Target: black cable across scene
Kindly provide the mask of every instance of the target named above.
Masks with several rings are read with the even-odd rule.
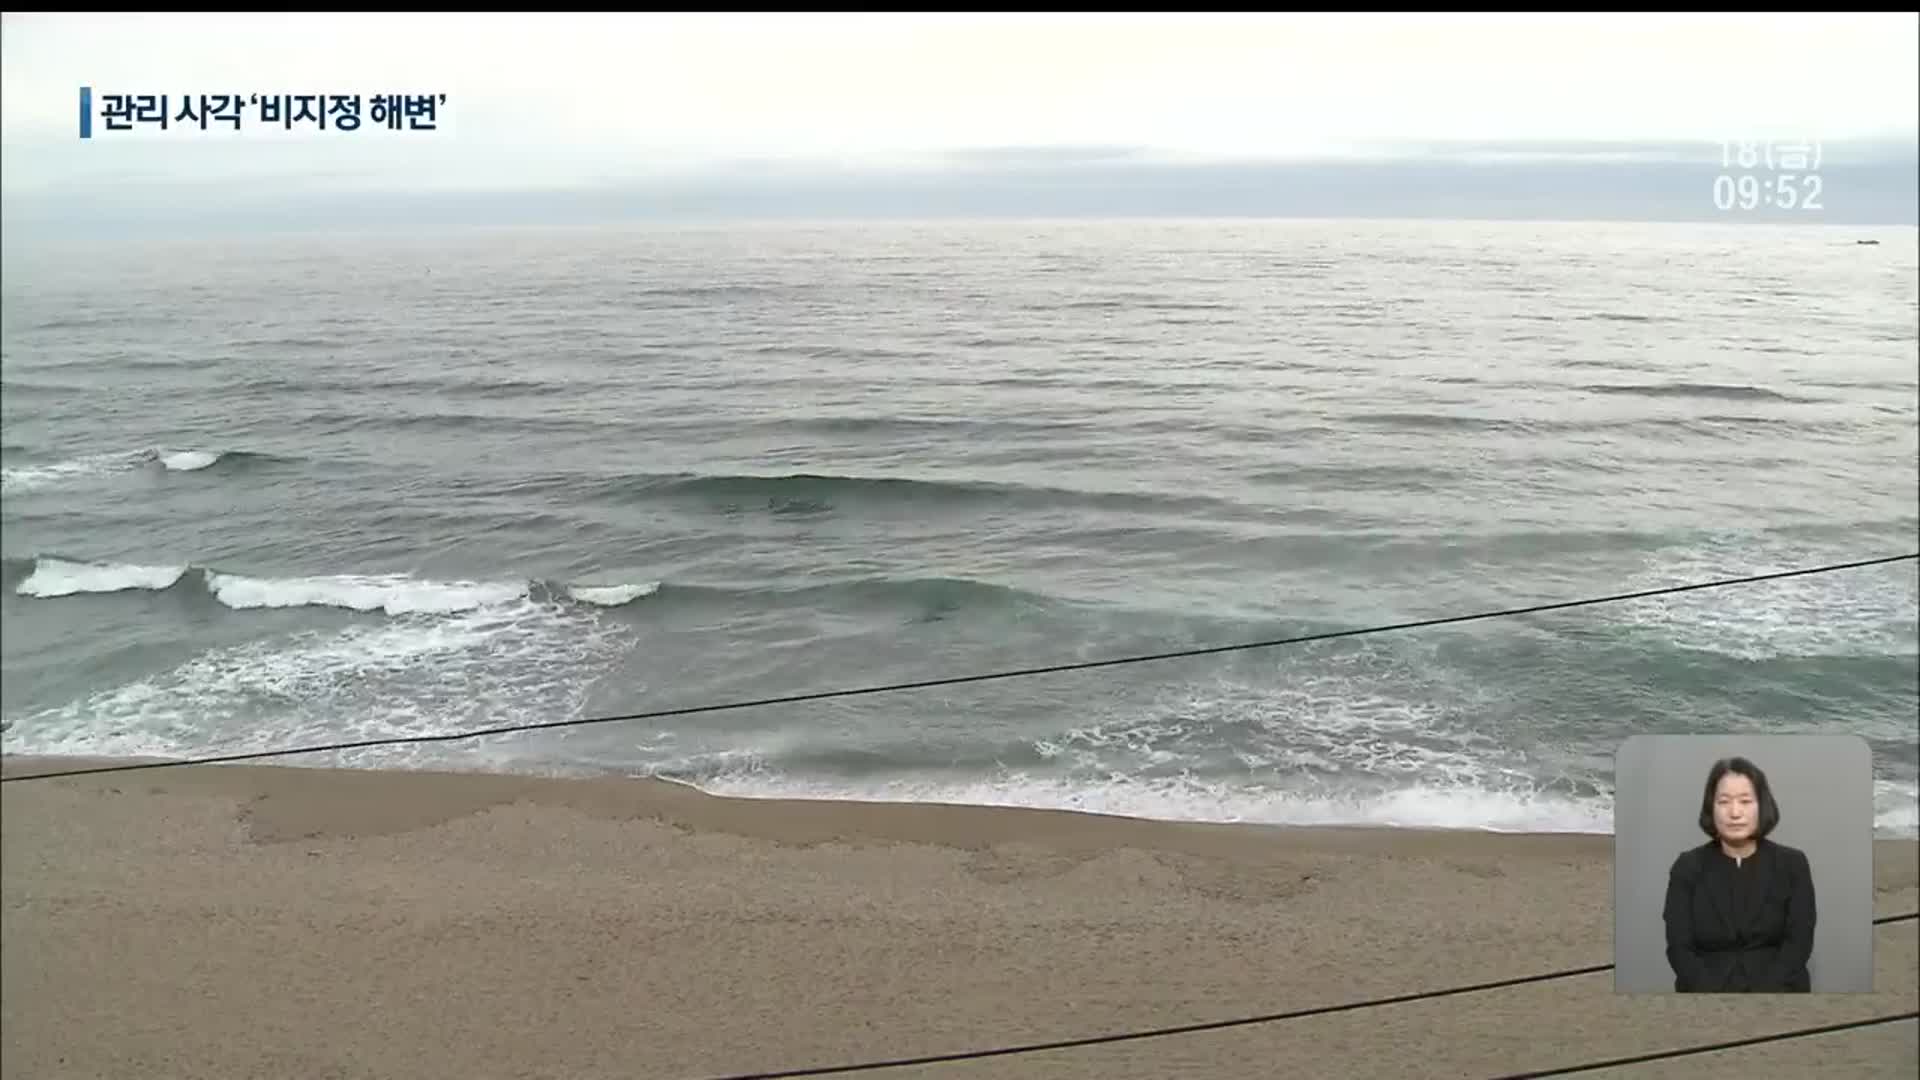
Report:
[[[1920,1018],[1920,1010],[1776,1033],[1767,1035],[1642,1054],[1543,1070],[1503,1075],[1492,1080],[1535,1080],[1601,1069],[1715,1052],[1742,1047],[1800,1038]]]
[[[1250,1017],[999,1048],[849,1064],[727,1075],[707,1080],[779,1080],[973,1060],[1185,1034],[1270,1023],[1505,988],[1605,972],[1614,969],[1615,964],[1602,964],[1518,977]],[[1875,926],[1920,919],[1920,911],[1874,918]],[[1708,1051],[1703,1049],[1661,1052],[1667,1056]],[[1902,1017],[1888,1017],[1870,1022],[1888,1022]],[[1791,1038],[1793,1033],[1762,1038]],[[1601,1066],[1573,1066],[1571,1070]],[[1736,1041],[1726,1046],[1745,1045]]]
[[[1035,676],[1276,647],[1504,617],[1510,617],[1874,566],[1919,559],[1920,552],[1821,566],[1464,615],[1258,641],[970,675],[661,710],[622,715],[510,725],[452,733],[388,737],[322,745],[150,762],[125,763],[0,777],[6,783],[186,766],[218,764],[408,744],[461,741],[498,735],[665,718]]]

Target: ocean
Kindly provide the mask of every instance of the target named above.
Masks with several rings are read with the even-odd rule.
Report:
[[[1920,274],[1914,229],[1416,221],[1082,221],[455,229],[8,248],[0,317],[4,589],[0,596],[6,753],[195,756],[637,712],[1334,631],[1900,554],[1920,548]],[[1916,836],[1920,578],[1909,562],[1558,612],[1087,671],[672,718],[282,759],[279,764],[663,776],[721,794],[1048,806],[1168,819],[1610,832],[1614,752],[1633,733],[1852,732],[1873,748],[1879,833]]]

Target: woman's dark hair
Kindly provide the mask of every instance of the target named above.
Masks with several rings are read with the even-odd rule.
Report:
[[[1776,827],[1780,819],[1780,810],[1765,775],[1759,767],[1743,757],[1732,757],[1719,760],[1711,768],[1707,778],[1698,821],[1700,827],[1710,838],[1719,839],[1714,820],[1714,804],[1719,782],[1731,772],[1745,777],[1752,783],[1759,812],[1755,836],[1764,840]]]

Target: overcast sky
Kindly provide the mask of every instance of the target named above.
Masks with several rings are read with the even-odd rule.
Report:
[[[1711,201],[1722,138],[1807,138],[1823,142],[1823,221],[1913,222],[1920,107],[1920,16],[1631,16],[594,15],[502,16],[7,15],[0,41],[0,178],[7,217],[16,223],[276,220],[291,212],[415,218],[422,212],[529,220],[632,216],[777,216],[1125,213],[1727,218]],[[78,87],[105,93],[447,93],[441,131],[213,135],[183,129],[77,138]]]

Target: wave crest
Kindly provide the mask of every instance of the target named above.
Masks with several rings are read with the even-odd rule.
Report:
[[[311,606],[334,607],[363,612],[381,611],[390,615],[421,614],[451,614],[499,604],[526,597],[528,585],[420,581],[404,575],[345,575],[279,579],[256,578],[210,571],[205,572],[208,591],[224,605],[238,610]]]
[[[223,452],[213,451],[187,450],[188,451],[165,451],[157,452],[157,459],[165,469],[172,471],[196,471],[213,465],[223,458]]]
[[[189,566],[152,566],[113,564],[91,564],[54,558],[43,558],[36,561],[34,569],[17,587],[16,594],[44,598],[60,597],[86,593],[107,593],[131,590],[163,591],[172,587],[187,573]]]
[[[579,602],[606,607],[619,607],[637,599],[657,593],[662,585],[658,581],[649,583],[606,586],[569,586],[566,590],[568,596]]]
[[[244,451],[152,448],[144,450],[102,452],[50,463],[10,465],[0,471],[0,492],[16,495],[129,472],[155,465],[168,472],[192,472],[223,464],[251,465],[282,460],[269,455]]]
[[[1807,403],[1818,399],[1794,396],[1766,388],[1748,385],[1669,382],[1652,384],[1599,384],[1580,387],[1585,392],[1601,394],[1651,397],[1688,397],[1710,399],[1744,401],[1773,401]]]
[[[935,510],[998,503],[1059,509],[1069,505],[1137,513],[1207,513],[1231,518],[1264,517],[1265,513],[1224,496],[1201,491],[1121,490],[1036,485],[1000,481],[799,473],[772,475],[679,473],[609,479],[595,483],[588,496],[617,502],[672,498],[700,498],[733,511],[758,503],[774,513],[826,513],[842,508],[867,507]]]
[[[136,565],[92,562],[49,555],[30,559],[5,559],[5,576],[19,595],[45,598],[140,589],[164,591],[179,585],[191,573],[210,598],[233,610],[309,607],[327,607],[395,615],[444,615],[490,608],[525,599],[552,601],[563,599],[597,607],[618,607],[660,591],[661,582],[588,585],[550,584],[536,581],[498,582],[425,580],[404,574],[351,574],[269,578],[188,565]]]

